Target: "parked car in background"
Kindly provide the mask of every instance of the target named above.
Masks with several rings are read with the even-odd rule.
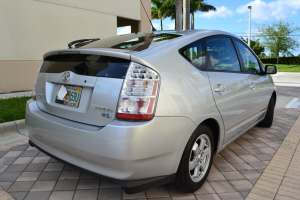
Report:
[[[36,81],[34,98],[27,102],[26,121],[29,131],[29,143],[54,158],[104,179],[114,182],[122,186],[126,193],[133,193],[174,181],[177,188],[184,192],[192,192],[198,189],[206,180],[212,164],[213,156],[241,135],[256,125],[267,127],[272,125],[276,93],[274,84],[270,75],[277,72],[276,66],[264,66],[252,50],[242,41],[234,35],[221,31],[201,30],[199,31],[177,31],[137,33],[117,36],[101,40],[95,39],[75,41],[69,44],[70,49],[57,50],[46,53]]]

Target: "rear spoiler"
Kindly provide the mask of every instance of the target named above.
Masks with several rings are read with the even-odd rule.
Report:
[[[72,45],[76,46],[73,48],[78,48],[82,46],[86,45],[95,41],[100,40],[100,38],[95,38],[91,39],[82,39],[73,41],[68,44],[69,49],[72,49]]]

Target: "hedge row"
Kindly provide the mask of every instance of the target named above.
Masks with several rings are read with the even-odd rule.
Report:
[[[278,64],[289,64],[300,65],[300,57],[281,57],[280,59],[279,57],[279,62]],[[277,64],[277,59],[278,58],[261,58],[261,60],[263,63],[270,64]]]

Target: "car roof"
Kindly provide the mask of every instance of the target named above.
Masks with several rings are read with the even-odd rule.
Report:
[[[234,35],[224,31],[214,30],[187,30],[183,31],[159,31],[143,32],[139,32],[121,35],[115,36],[92,42],[79,48],[67,49],[63,49],[47,52],[49,53],[44,54],[44,58],[52,55],[59,54],[62,52],[67,53],[78,52],[86,53],[88,52],[95,53],[98,51],[102,51],[125,55],[126,54],[128,55],[144,53],[149,51],[154,52],[152,51],[158,48],[168,48],[171,46],[177,47],[186,45],[192,42],[202,38],[214,35],[227,35],[234,36]],[[150,41],[146,39],[139,44],[135,46],[134,45],[127,48],[122,48],[122,44],[126,45],[125,41],[130,41],[135,39],[141,37],[147,38],[147,36],[169,36],[174,38],[168,39],[163,39],[157,42]]]
[[[164,45],[168,46],[172,42],[177,41],[175,42],[180,42],[184,41],[188,43],[192,42],[195,37],[200,39],[201,37],[205,37],[213,35],[233,35],[224,31],[212,30],[187,30],[185,31],[161,31],[143,32],[139,32],[121,35],[111,37],[100,40],[81,47],[78,49],[100,49],[111,50],[130,54],[134,54],[139,52],[153,48],[160,45]],[[138,41],[138,38],[143,38],[142,41]]]

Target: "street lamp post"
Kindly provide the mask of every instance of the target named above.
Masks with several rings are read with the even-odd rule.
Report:
[[[251,29],[251,11],[252,7],[250,6],[248,6],[249,12],[249,21],[248,36],[248,45],[250,48],[250,43]]]

